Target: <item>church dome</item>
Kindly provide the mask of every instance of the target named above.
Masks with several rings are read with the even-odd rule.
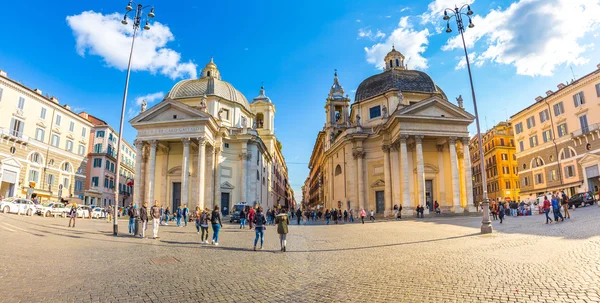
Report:
[[[183,80],[177,83],[166,96],[167,99],[172,99],[199,98],[204,95],[209,96],[216,96],[239,104],[249,111],[250,111],[249,104],[245,96],[229,83],[220,79],[220,74],[212,58],[203,70],[200,79],[193,79]]]
[[[404,64],[404,56],[399,52],[394,49],[387,55],[385,60],[386,64],[386,70],[379,74],[370,77],[361,82],[356,91],[355,102],[363,101],[390,91],[399,90],[402,92],[409,92],[433,94],[441,94],[445,99],[446,97],[444,93],[425,72],[414,70],[407,70]]]

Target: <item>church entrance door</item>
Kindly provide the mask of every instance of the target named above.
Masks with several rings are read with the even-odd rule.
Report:
[[[431,180],[426,180],[425,183],[425,192],[427,207],[430,210],[428,211],[433,211],[433,181]]]
[[[179,182],[173,182],[172,185],[172,210],[173,214],[175,214],[177,209],[181,204],[181,183]]]
[[[375,192],[376,196],[376,213],[380,214],[383,213],[384,213],[385,208],[384,191],[377,191]]]
[[[223,193],[225,192],[221,193],[221,211],[223,215],[223,216],[227,216],[229,212],[229,207],[230,193]]]

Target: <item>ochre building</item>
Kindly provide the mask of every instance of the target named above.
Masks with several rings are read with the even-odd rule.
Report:
[[[386,67],[383,72],[368,78],[359,85],[353,103],[345,93],[336,74],[325,104],[326,125],[319,134],[311,159],[309,180],[305,183],[311,192],[318,191],[313,184],[317,184],[322,178],[323,198],[320,202],[324,208],[360,209],[373,210],[382,215],[389,215],[393,210],[393,204],[403,205],[403,213],[410,214],[417,205],[427,205],[430,211],[436,200],[443,211],[462,212],[466,210],[475,211],[473,203],[468,126],[475,118],[461,106],[449,102],[445,94],[425,72],[406,69],[403,54],[393,49],[385,56]]]

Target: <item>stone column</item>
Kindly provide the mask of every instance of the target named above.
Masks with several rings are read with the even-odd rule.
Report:
[[[460,213],[464,211],[460,204],[460,187],[458,167],[458,161],[456,149],[456,137],[449,137],[449,141],[450,159],[451,165],[452,187],[452,198],[453,202],[452,211],[456,213]]]
[[[214,180],[215,174],[215,154],[214,149],[215,151],[214,145],[212,145],[208,147],[207,156],[207,162],[209,166],[207,170],[207,175],[211,177],[209,177],[209,182],[205,182],[206,186],[205,199],[205,206],[212,210],[214,207],[214,196],[215,196],[214,192],[215,184]]]
[[[392,210],[391,191],[391,185],[390,162],[390,145],[383,145],[382,148],[384,159],[384,203],[385,207],[384,212],[384,216],[388,216]]]
[[[425,212],[428,212],[428,208],[426,207],[425,187],[424,164],[424,160],[422,146],[422,141],[425,136],[419,135],[415,136],[417,163],[417,186],[418,190],[417,191],[418,195],[417,204],[419,204],[425,208]]]
[[[246,148],[243,148],[241,153],[239,154],[240,162],[240,170],[239,175],[240,185],[239,183],[240,191],[240,198],[239,198],[241,202],[247,202],[246,197],[246,183],[247,179],[246,172],[246,166],[248,158],[248,154]],[[258,184],[262,187],[262,180],[258,180]],[[258,169],[261,170],[260,166]],[[244,146],[245,147],[246,143]]]
[[[392,184],[391,182],[392,196],[392,205],[401,205],[400,192],[400,179],[399,156],[399,143],[397,142],[392,145],[390,153],[390,157],[391,165],[390,169],[391,171],[391,178]]]
[[[197,183],[198,189],[198,205],[202,211],[205,207],[205,178],[206,170],[205,172],[206,156],[206,141],[204,137],[199,137],[198,140],[198,185]]]
[[[438,170],[439,168],[438,177],[438,184],[439,194],[438,199],[437,199],[440,206],[440,207],[445,206],[446,206],[446,193],[445,186],[446,178],[444,166],[444,145],[437,145],[438,157]]]
[[[469,138],[467,137],[462,138],[464,161],[464,170],[466,193],[466,202],[467,200],[466,207],[469,212],[478,212],[474,204],[473,197],[473,185],[471,165],[469,146]]]
[[[408,155],[406,141],[409,135],[401,135],[400,140],[400,160],[402,172],[401,182],[402,188],[402,197],[403,213],[407,215],[412,215],[413,213],[410,202],[409,179],[413,176],[409,172],[408,159]]]
[[[136,150],[135,175],[134,177],[133,200],[135,204],[140,205],[142,201],[141,192],[141,182],[143,182],[142,172],[142,158],[144,142],[136,139],[134,143]],[[147,201],[150,205],[154,205],[154,201]],[[114,205],[119,205],[118,200]]]
[[[220,158],[222,142],[218,141],[215,146],[214,151],[214,187],[213,194],[214,192],[213,201],[213,208],[215,205],[219,205],[220,197],[221,193],[220,188]]]
[[[181,180],[182,180],[181,187],[181,204],[189,207],[188,203],[189,193],[189,158],[190,142],[190,138],[182,138],[183,146],[183,150]]]
[[[364,190],[363,163],[363,159],[365,155],[365,152],[362,149],[354,151],[353,156],[357,161],[357,186],[358,184],[357,193],[358,206],[361,208],[365,209],[365,211],[368,211],[366,205],[364,197]]]
[[[153,203],[155,199],[154,198],[155,174],[156,164],[156,151],[158,143],[158,141],[153,139],[150,143],[149,167],[148,180],[147,185],[148,183],[147,192],[147,200],[151,203]]]

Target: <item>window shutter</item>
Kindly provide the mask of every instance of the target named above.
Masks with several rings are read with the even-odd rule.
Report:
[[[0,102],[2,100],[3,90],[3,88],[0,88]],[[597,89],[600,89],[598,87],[597,85]],[[600,92],[599,95],[600,97]]]
[[[11,122],[10,128],[11,134],[12,135],[13,130],[14,132],[15,123],[15,119],[13,118],[12,117]]]
[[[576,94],[574,95],[573,96],[574,106],[577,107],[579,106],[577,98],[577,94]]]

